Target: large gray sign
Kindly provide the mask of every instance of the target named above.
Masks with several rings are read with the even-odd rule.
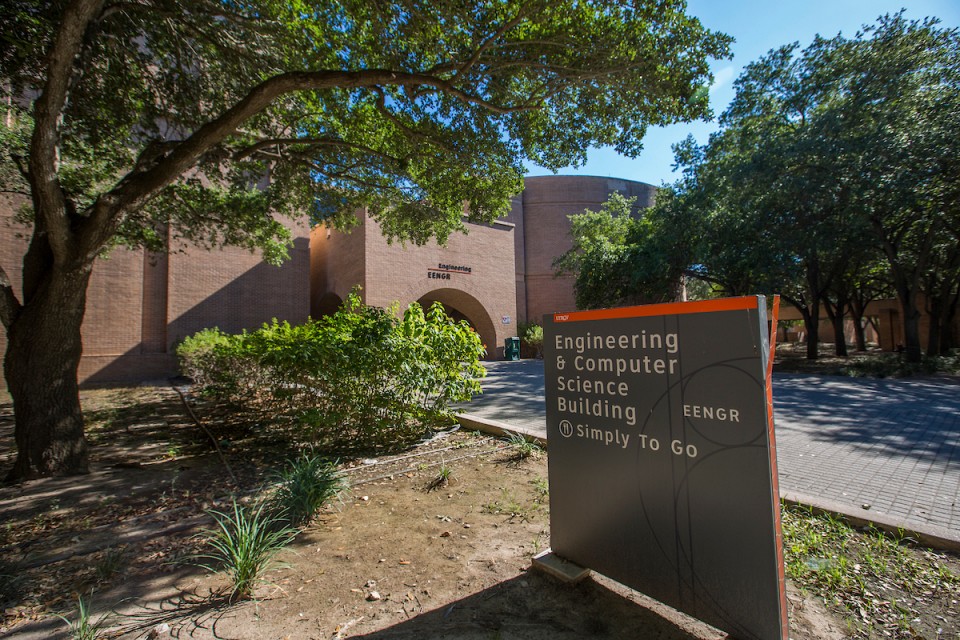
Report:
[[[765,300],[757,297],[556,314],[544,318],[544,333],[552,550],[556,555],[594,570],[743,639],[786,640],[786,611],[768,368],[769,347]]]

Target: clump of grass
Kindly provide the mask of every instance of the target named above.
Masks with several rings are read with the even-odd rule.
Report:
[[[524,460],[531,457],[537,458],[544,449],[533,440],[528,438],[522,434],[511,432],[506,432],[508,445],[514,450],[514,460]]]
[[[802,506],[783,506],[782,515],[786,572],[799,586],[820,596],[831,606],[847,611],[856,627],[870,629],[898,629],[908,637],[926,637],[921,629],[915,628],[923,616],[923,608],[918,604],[933,598],[954,602],[960,595],[960,577],[951,572],[944,557],[932,551],[918,548],[901,533],[894,535],[871,528],[858,532],[838,516],[821,514]]]
[[[276,561],[276,557],[296,536],[297,530],[287,525],[286,514],[273,512],[264,502],[254,506],[242,506],[234,499],[232,511],[225,512],[213,511],[208,512],[215,520],[217,527],[202,534],[206,552],[191,557],[193,564],[214,572],[228,575],[231,583],[230,602],[248,598],[259,583],[267,581],[263,577],[270,570],[284,566]]]
[[[548,480],[545,478],[537,478],[531,481],[535,491],[535,496],[534,501],[537,503],[542,503],[547,500],[549,493],[549,489]]]
[[[532,520],[536,513],[541,510],[542,506],[538,501],[528,505],[518,500],[515,495],[506,488],[501,488],[501,499],[491,501],[482,505],[482,512],[494,515],[506,515],[509,521],[517,520],[528,522]]]
[[[95,569],[98,582],[107,582],[114,578],[126,566],[127,560],[126,554],[124,548],[112,548],[107,550],[96,564]]]
[[[309,523],[325,503],[338,498],[346,488],[346,484],[335,463],[318,456],[305,453],[293,460],[277,476],[279,484],[271,500],[271,508],[277,513],[283,513],[290,525],[300,527]]]
[[[82,596],[78,598],[78,605],[76,617],[73,621],[62,615],[56,615],[68,625],[72,640],[97,640],[104,637],[103,632],[109,620],[109,614],[104,614],[94,620],[87,601]]]
[[[448,485],[453,475],[453,469],[442,460],[437,472],[437,473],[427,486],[427,491],[435,490],[441,487]]]

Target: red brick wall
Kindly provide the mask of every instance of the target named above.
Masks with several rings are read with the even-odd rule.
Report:
[[[523,195],[518,195],[511,200],[511,211],[504,220],[515,225],[514,236],[515,285],[516,289],[516,310],[518,323],[527,322],[526,270],[525,251],[525,236],[526,230],[524,222],[523,201]]]
[[[81,380],[91,382],[129,381],[164,377],[175,372],[174,347],[184,337],[211,325],[232,332],[256,327],[274,317],[297,322],[326,310],[323,304],[342,300],[357,283],[362,286],[365,301],[384,307],[393,302],[440,301],[466,315],[480,331],[492,357],[502,355],[504,338],[517,334],[518,321],[540,321],[544,313],[574,308],[572,279],[554,279],[552,261],[570,247],[568,215],[599,207],[614,190],[637,196],[639,206],[651,205],[655,189],[645,184],[608,178],[548,176],[526,179],[526,192],[513,200],[511,214],[501,223],[489,226],[468,225],[469,235],[454,234],[444,248],[433,243],[420,247],[385,242],[376,223],[364,218],[351,234],[330,233],[321,226],[310,232],[305,223],[290,224],[296,238],[290,261],[278,268],[264,264],[259,255],[235,248],[209,251],[176,245],[169,254],[152,255],[142,251],[115,250],[108,260],[97,261],[91,281],[83,333],[85,349],[80,368]],[[26,245],[10,224],[14,202],[0,201],[0,260],[13,281],[19,285],[21,258]],[[450,272],[447,280],[427,277],[440,264],[469,266],[471,274]],[[0,334],[0,349],[6,345]]]
[[[298,323],[305,321],[309,313],[309,235],[306,223],[288,223],[294,234],[294,247],[290,249],[290,259],[278,267],[263,263],[260,254],[233,247],[210,251],[194,247],[177,247],[178,251],[170,254],[169,263],[167,313],[167,348],[172,349],[184,338],[202,329],[215,326],[226,332],[238,332],[243,329],[254,329],[273,318]]]
[[[522,201],[522,212],[524,223],[526,302],[525,318],[540,323],[544,314],[576,309],[572,276],[555,277],[552,262],[572,247],[568,215],[583,213],[585,209],[598,210],[614,191],[618,191],[629,197],[636,196],[638,209],[653,205],[656,188],[644,183],[610,178],[583,176],[544,176],[526,178]]]
[[[318,317],[333,312],[356,285],[365,288],[366,234],[363,214],[358,214],[359,224],[347,233],[334,231],[322,225],[315,227],[310,233],[310,256],[311,316]]]
[[[342,298],[355,283],[364,286],[363,297],[367,304],[386,307],[397,301],[403,306],[417,300],[426,306],[436,300],[465,315],[481,335],[491,357],[502,357],[504,338],[517,334],[516,291],[516,267],[514,255],[514,224],[501,222],[490,226],[467,224],[468,234],[454,233],[444,247],[432,242],[420,247],[398,242],[388,243],[376,222],[365,216],[360,227],[347,234],[332,231],[328,239],[326,229],[315,229],[312,235],[313,293],[315,307],[318,296],[335,293]],[[441,269],[439,265],[453,265],[470,268],[470,272]]]
[[[274,317],[302,323],[309,313],[309,249],[308,230],[305,223],[290,223],[295,239],[290,260],[280,267],[267,266],[258,255],[236,248],[208,251],[192,247],[174,247],[174,254],[151,255],[141,250],[116,249],[106,258],[96,262],[89,286],[82,335],[84,350],[79,369],[80,382],[97,383],[136,381],[163,378],[177,373],[173,348],[183,337],[203,328],[217,326],[226,331],[254,328]],[[12,224],[13,202],[0,201],[0,261],[20,295],[21,263],[27,243],[16,236],[29,230]],[[0,330],[0,350],[6,351],[6,337]]]

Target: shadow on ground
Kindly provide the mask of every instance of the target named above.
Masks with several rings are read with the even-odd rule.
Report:
[[[406,621],[369,634],[351,637],[384,640],[415,638],[483,640],[494,638],[523,638],[529,640],[597,638],[630,639],[694,640],[704,636],[691,633],[652,610],[644,607],[590,578],[576,585],[565,585],[535,571],[506,581],[442,607],[416,616]],[[530,606],[531,601],[552,604],[548,607],[534,608]],[[691,625],[705,626],[694,621],[689,621]],[[535,601],[528,596],[537,593]],[[718,632],[715,637],[726,637]]]
[[[800,425],[816,441],[841,443],[858,450],[869,450],[871,454],[895,457],[910,457],[928,462],[935,466],[946,467],[960,456],[960,387],[948,380],[932,379],[888,380],[805,375],[779,375],[774,378],[774,404],[778,425]]]

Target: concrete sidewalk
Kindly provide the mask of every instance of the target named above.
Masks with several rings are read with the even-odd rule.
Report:
[[[960,387],[954,379],[916,379],[886,380],[827,376],[775,374],[773,391],[778,465],[781,497],[882,525],[921,533],[960,549]],[[516,362],[488,362],[483,395],[461,408],[464,425],[488,422],[546,439],[543,361],[524,360]]]

